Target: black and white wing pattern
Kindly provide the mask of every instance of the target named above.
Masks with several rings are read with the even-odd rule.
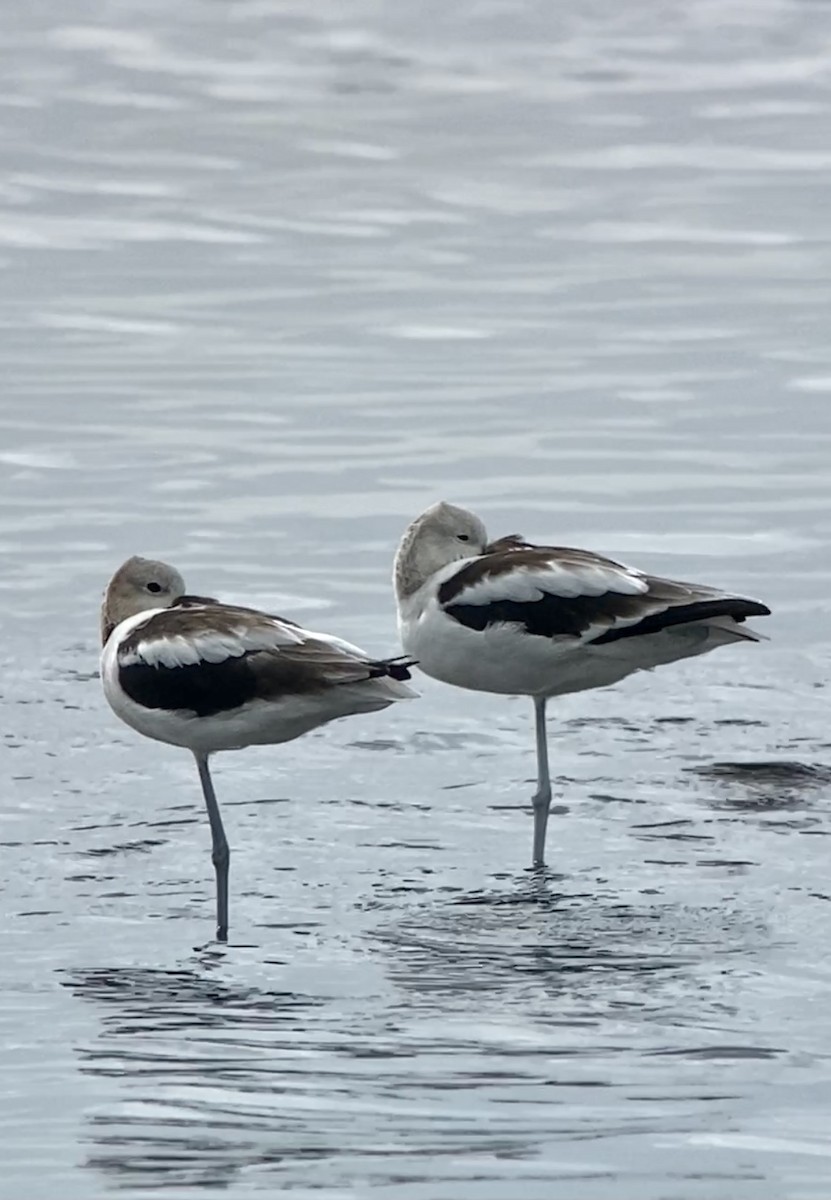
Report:
[[[375,679],[408,680],[410,659],[372,660],[356,647],[328,635],[311,632],[287,620],[241,606],[223,604],[206,598],[185,596],[172,607],[150,613],[127,633],[118,646],[116,661],[120,686],[131,699],[145,708],[188,711],[202,717],[230,711],[256,699],[267,701],[320,692],[346,684],[356,684]]]
[[[724,618],[740,623],[750,616],[769,614],[769,608],[754,600],[732,596],[717,590],[649,575],[593,553],[577,549],[529,545],[514,535],[491,544],[483,555],[445,577],[438,589],[438,602],[445,614],[471,630],[482,631],[492,626],[510,624],[531,635],[574,645],[575,641],[599,645],[695,622]]]

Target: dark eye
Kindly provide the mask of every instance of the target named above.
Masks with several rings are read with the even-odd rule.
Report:
[[[148,591],[152,593],[160,593],[162,590],[162,586],[157,582],[150,581],[146,586]]]
[[[470,539],[469,535],[465,534],[458,534],[456,539],[462,542],[468,542]]]

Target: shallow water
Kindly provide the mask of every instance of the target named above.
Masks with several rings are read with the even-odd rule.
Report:
[[[831,782],[829,585],[831,382],[828,122],[831,14],[824,3],[595,3],[567,13],[548,3],[200,2],[16,3],[0,14],[2,71],[0,508],[3,816],[0,838],[3,1194],[13,1198],[282,1193],[332,1200],[459,1200],[824,1198],[831,1188],[827,833]],[[441,494],[478,509],[493,530],[592,546],[654,569],[759,594],[774,608],[765,645],[739,647],[552,704],[551,745],[558,790],[547,879],[528,874],[533,753],[528,703],[457,692],[420,679],[421,702],[337,724],[288,746],[219,758],[215,776],[233,849],[231,945],[214,946],[208,830],[188,756],[138,739],[107,712],[97,684],[97,598],[113,566],[134,551],[175,561],[193,589],[270,607],[388,653],[397,645],[388,566],[403,523]]]

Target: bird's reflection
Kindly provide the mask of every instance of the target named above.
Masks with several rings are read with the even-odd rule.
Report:
[[[78,1049],[83,1072],[122,1079],[126,1088],[109,1111],[96,1111],[90,1118],[89,1131],[93,1145],[85,1165],[118,1179],[118,1186],[229,1187],[240,1170],[273,1157],[266,1147],[251,1140],[251,1132],[272,1116],[254,1103],[241,1106],[239,1097],[267,1090],[279,1091],[294,1069],[295,1037],[309,1025],[309,1014],[319,1005],[315,998],[228,983],[215,976],[222,958],[208,949],[184,969],[100,968],[67,972],[61,981],[74,995],[95,1003],[101,1010],[102,1033],[94,1044]]]
[[[561,1001],[579,1019],[590,1013],[596,1016],[647,1011],[684,1019],[720,1001],[709,977],[716,964],[766,942],[768,934],[765,924],[739,907],[700,908],[663,901],[658,894],[652,903],[625,901],[611,890],[582,894],[564,887],[562,876],[531,874],[509,885],[458,896],[441,907],[426,905],[409,916],[390,921],[378,929],[376,951],[388,959],[390,977],[417,1003],[434,1003],[438,992],[450,1006],[469,1004],[470,992],[491,993],[520,1008],[532,993],[550,1004],[554,1020]]]
[[[136,1032],[158,1033],[174,1029],[192,1029],[195,1034],[226,1027],[232,1017],[250,1027],[262,1026],[272,1028],[278,1023],[288,1023],[313,1003],[312,999],[287,993],[264,991],[231,985],[210,975],[212,953],[209,949],[200,955],[201,969],[164,970],[144,968],[98,968],[67,973],[61,982],[75,994],[108,1006],[102,1021],[109,1033],[124,1034]]]
[[[481,1153],[500,1160],[533,1157],[540,1135],[536,1085],[541,1063],[588,1060],[596,1086],[610,1087],[615,1056],[631,1054],[628,1036],[613,1044],[601,1030],[638,1030],[637,1039],[656,1050],[666,1045],[663,1030],[712,1028],[735,1016],[727,980],[733,955],[746,967],[748,952],[765,941],[765,929],[737,911],[674,906],[659,896],[637,904],[599,886],[593,895],[568,893],[561,877],[523,875],[477,893],[416,895],[408,908],[379,912],[356,940],[350,968],[362,975],[369,954],[382,992],[362,999],[350,994],[348,973],[323,997],[248,985],[228,978],[242,967],[214,949],[203,950],[179,969],[98,968],[68,972],[61,981],[76,996],[97,1006],[102,1028],[95,1042],[78,1050],[83,1071],[108,1080],[107,1101],[87,1118],[91,1147],[85,1164],[120,1188],[233,1188],[256,1171],[285,1190],[327,1186],[347,1188],[355,1170],[385,1188],[404,1176],[429,1188],[429,1164]],[[495,1124],[481,1115],[506,1103],[501,1090],[505,1080],[528,1102]],[[465,1104],[457,1108],[447,1100],[464,1087]],[[554,1072],[551,1084],[568,1087]]]
[[[710,786],[704,801],[716,811],[758,821],[763,827],[768,817],[774,817],[776,830],[814,830],[825,825],[823,814],[812,812],[827,796],[831,782],[831,771],[827,766],[793,760],[721,761],[694,769],[694,774]]]

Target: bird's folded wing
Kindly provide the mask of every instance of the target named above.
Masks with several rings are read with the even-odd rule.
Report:
[[[601,644],[624,637],[657,632],[664,628],[722,616],[743,620],[745,616],[767,613],[766,606],[701,586],[653,577],[587,551],[564,548],[497,545],[494,551],[470,562],[444,579],[438,591],[438,601],[446,614],[468,628],[481,631],[496,625],[513,624],[528,634],[561,641],[564,648],[578,640]]]
[[[387,675],[397,679],[403,669],[369,659],[358,648],[325,634],[313,633],[293,624],[254,610],[207,601],[191,602],[153,613],[124,639],[118,650],[119,679],[125,692],[144,707],[191,711],[203,716],[226,712],[254,700],[273,701],[322,692],[342,684],[359,683]]]
[[[148,666],[172,668],[207,663],[219,663],[231,658],[239,658],[256,651],[275,651],[303,643],[303,631],[279,618],[237,606],[206,603],[200,605],[188,604],[155,612],[132,630],[119,647],[118,662],[122,668],[139,662]]]

